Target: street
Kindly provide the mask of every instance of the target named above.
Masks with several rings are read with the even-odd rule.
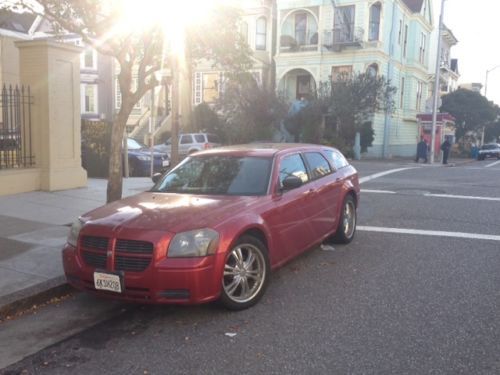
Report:
[[[13,320],[0,323],[1,363],[8,364],[0,373],[7,374],[346,374],[499,374],[500,368],[500,161],[490,159],[451,166],[417,164],[406,161],[393,162],[369,161],[354,162],[361,179],[361,200],[358,212],[358,231],[351,245],[319,248],[309,251],[274,273],[264,299],[253,308],[239,312],[229,312],[213,304],[192,307],[127,305],[78,294]]]

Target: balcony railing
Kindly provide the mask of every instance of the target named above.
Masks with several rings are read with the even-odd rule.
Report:
[[[361,47],[364,39],[364,29],[359,27],[337,27],[330,30],[324,31],[323,45],[327,48],[334,50],[340,50],[344,47],[351,46],[357,47]]]
[[[280,52],[293,52],[316,51],[318,48],[318,32],[306,31],[304,32],[296,32],[295,35],[282,34],[280,38]]]

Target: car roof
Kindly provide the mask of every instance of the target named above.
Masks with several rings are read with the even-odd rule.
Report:
[[[323,149],[332,149],[331,147],[311,144],[295,143],[252,143],[248,144],[245,144],[226,146],[206,150],[196,153],[199,155],[229,154],[234,155],[247,155],[269,157],[281,152],[286,152],[290,150],[299,151],[304,151],[314,149],[318,150]]]

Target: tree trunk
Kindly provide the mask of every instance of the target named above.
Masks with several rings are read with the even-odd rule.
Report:
[[[123,174],[122,171],[122,150],[123,136],[128,116],[125,116],[124,111],[121,111],[116,117],[113,123],[111,138],[108,181],[107,190],[107,203],[109,203],[121,199],[122,195]]]

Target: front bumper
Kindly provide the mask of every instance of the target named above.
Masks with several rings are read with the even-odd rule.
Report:
[[[151,264],[142,272],[123,272],[124,282],[124,289],[122,293],[109,292],[95,289],[93,275],[96,268],[88,266],[76,248],[66,244],[62,251],[63,265],[68,283],[80,290],[89,292],[104,297],[132,302],[163,304],[196,304],[208,302],[218,299],[221,291],[221,282],[224,259],[223,254],[197,258],[171,258],[165,257],[159,260],[152,259]],[[113,272],[112,267],[106,267],[105,271]]]

